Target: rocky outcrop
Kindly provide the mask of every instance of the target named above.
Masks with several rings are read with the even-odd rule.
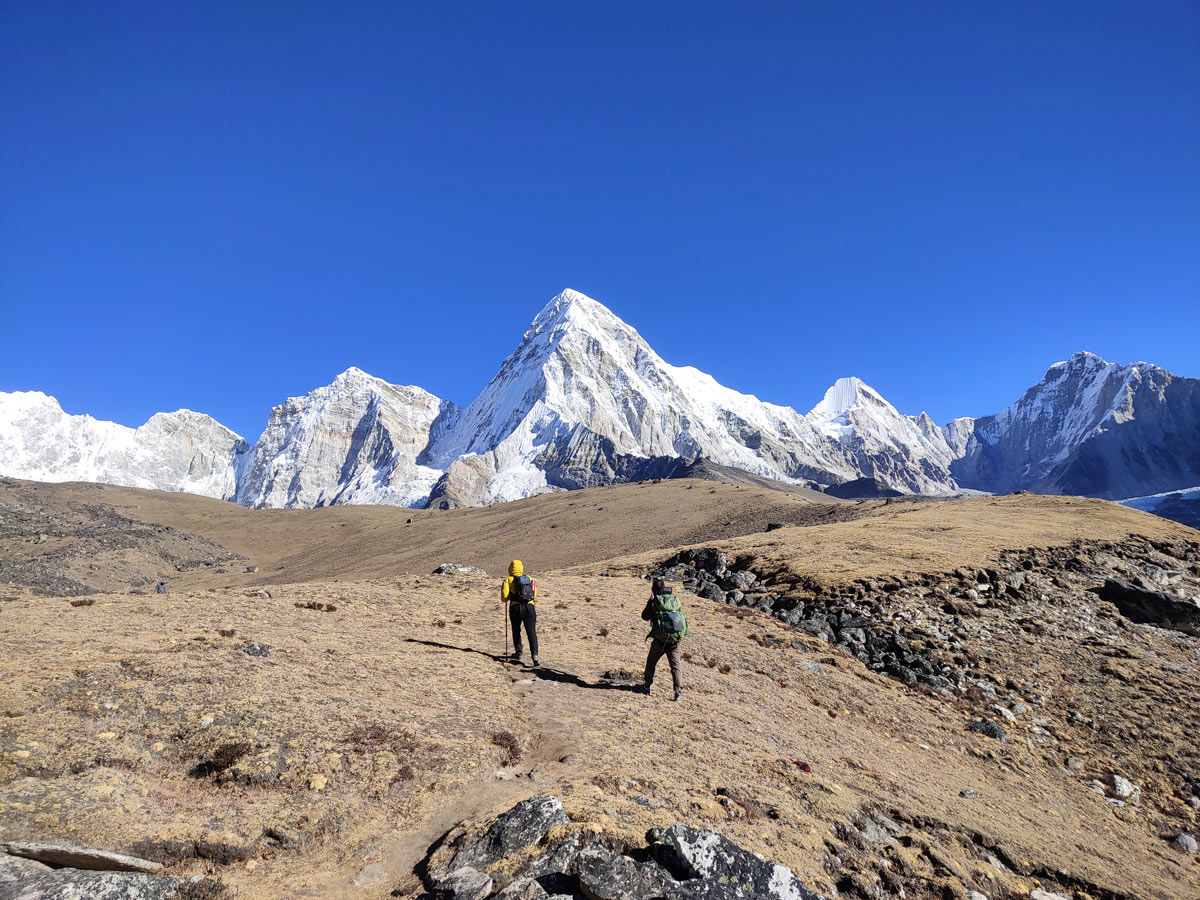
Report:
[[[861,478],[836,485],[832,485],[825,489],[825,493],[841,499],[875,499],[901,496],[901,492],[887,486],[874,478]]]
[[[761,859],[714,832],[677,825],[648,832],[645,846],[630,846],[612,836],[570,821],[558,799],[542,794],[519,804],[483,829],[464,822],[441,840],[424,864],[429,897],[441,900],[538,900],[583,897],[593,900],[821,900],[787,868]]]
[[[836,646],[861,660],[869,669],[913,685],[924,685],[950,698],[972,690],[986,694],[991,689],[979,680],[978,663],[967,658],[960,636],[964,620],[976,619],[984,609],[1002,609],[1015,602],[1045,602],[1045,590],[1076,580],[1110,602],[1130,620],[1200,636],[1200,542],[1157,545],[1135,536],[1122,543],[1076,543],[1066,547],[1004,552],[998,566],[925,575],[909,579],[887,576],[828,587],[788,572],[756,571],[753,558],[734,559],[716,548],[689,548],[665,560],[652,574],[681,582],[684,588],[709,601],[760,612]],[[926,610],[921,619],[914,619],[913,608]]]
[[[1095,591],[1100,598],[1112,603],[1129,619],[1136,622],[1155,625],[1200,637],[1200,600],[1183,598],[1168,592],[1135,584],[1120,578],[1110,578]]]

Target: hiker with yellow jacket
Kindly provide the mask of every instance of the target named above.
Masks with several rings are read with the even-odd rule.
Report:
[[[508,604],[508,613],[512,628],[514,649],[510,659],[515,662],[520,662],[522,655],[522,624],[528,638],[533,666],[539,666],[538,645],[536,630],[536,582],[524,573],[523,563],[519,560],[513,560],[509,567],[509,576],[504,579],[501,588],[501,599]]]

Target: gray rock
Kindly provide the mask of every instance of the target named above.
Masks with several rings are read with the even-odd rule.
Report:
[[[544,888],[535,880],[525,876],[513,882],[496,895],[496,900],[546,900],[549,896]]]
[[[662,897],[675,882],[659,865],[643,863],[639,865],[627,857],[613,854],[601,847],[590,847],[579,854],[576,860],[576,870],[581,891],[588,900],[647,900]]]
[[[1184,852],[1194,855],[1197,851],[1197,840],[1192,836],[1185,833],[1181,833],[1173,840],[1173,845]]]
[[[788,868],[761,859],[713,832],[679,825],[664,829],[652,829],[648,834],[652,856],[680,882],[700,880],[702,885],[688,885],[674,896],[692,898],[759,897],[777,900],[819,900],[819,896],[808,890]]]
[[[28,859],[55,866],[91,870],[128,872],[157,873],[164,867],[159,863],[114,852],[62,844],[20,841],[0,843],[0,848],[7,854]]]
[[[1063,896],[1065,895],[1035,889],[1030,892],[1030,896],[1031,900],[1070,900],[1070,898]]]
[[[492,878],[469,866],[464,866],[441,875],[433,879],[436,892],[445,900],[484,900],[492,891],[494,883]]]
[[[698,589],[697,594],[702,597],[720,603],[726,602],[726,592],[713,582],[706,582]]]
[[[1154,625],[1183,632],[1195,636],[1200,636],[1200,604],[1162,591],[1147,590],[1122,579],[1106,579],[1104,586],[1093,590],[1101,599],[1113,603],[1125,617],[1135,622]]]
[[[185,880],[180,878],[163,877],[140,873],[86,871],[72,868],[63,868],[36,874],[20,882],[7,885],[1,895],[6,900],[170,900],[179,896],[182,888],[188,884],[205,884],[217,887],[214,883],[201,878]]]
[[[537,795],[518,804],[498,818],[483,836],[475,844],[459,849],[446,869],[451,872],[466,866],[484,870],[500,859],[518,850],[539,843],[551,828],[569,823],[569,819],[561,802],[557,798],[547,795]]]
[[[1017,702],[1012,705],[1011,710],[1016,716],[1024,716],[1028,711],[1028,706],[1022,702]]]
[[[974,890],[966,892],[966,900],[990,900],[986,895]]]
[[[1003,581],[1015,590],[1020,590],[1026,584],[1026,574],[1022,571],[1017,571],[1003,575]]]
[[[1065,765],[1068,770],[1074,773],[1078,773],[1082,771],[1084,767],[1083,761],[1076,757],[1072,756],[1068,756],[1065,761]]]
[[[39,873],[50,871],[50,867],[34,860],[9,855],[4,853],[0,853],[0,885],[23,881]]]
[[[1129,800],[1134,794],[1136,790],[1135,786],[1127,779],[1122,776],[1114,774],[1112,777],[1113,792],[1118,799],[1125,800]]]
[[[973,789],[968,788],[960,791],[960,796],[964,798],[971,799],[975,798],[979,796],[978,792]]]
[[[994,712],[1007,721],[1014,722],[1016,721],[1016,716],[1007,708],[999,704],[994,704],[989,708]]]
[[[722,582],[722,586],[729,590],[735,589],[744,591],[754,585],[757,581],[757,576],[753,572],[746,570],[734,572],[728,572]]]
[[[994,739],[1002,743],[1007,743],[1006,734],[1002,726],[997,722],[991,719],[986,718],[982,718],[971,722],[968,726],[969,731],[975,732]]]
[[[448,563],[442,563],[431,574],[438,575],[466,574],[477,575],[487,575],[486,571],[478,567],[468,565]]]
[[[1194,796],[1188,798],[1188,803],[1191,808],[1195,810],[1200,810],[1200,797]]]

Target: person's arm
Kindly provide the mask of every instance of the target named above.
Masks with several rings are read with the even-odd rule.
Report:
[[[649,621],[651,617],[651,608],[653,601],[653,597],[647,601],[641,614],[641,618],[645,620]]]
[[[512,578],[507,576],[502,583],[501,590],[501,597],[502,601],[507,601],[509,595]]]

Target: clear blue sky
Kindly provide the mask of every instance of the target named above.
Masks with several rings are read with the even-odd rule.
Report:
[[[57,396],[67,410],[138,425],[156,411],[187,407],[207,412],[254,441],[272,405],[323,384],[349,365],[467,404],[489,379],[540,307],[564,286],[591,294],[635,326],[669,362],[701,367],[728,386],[806,411],[838,375],[858,374],[906,413],[927,409],[936,420],[998,411],[1071,351],[1089,349],[1119,363],[1141,358],[1200,377],[1200,3],[1179,2],[858,2],[311,3],[4,0],[0,15],[0,390],[39,389]]]

